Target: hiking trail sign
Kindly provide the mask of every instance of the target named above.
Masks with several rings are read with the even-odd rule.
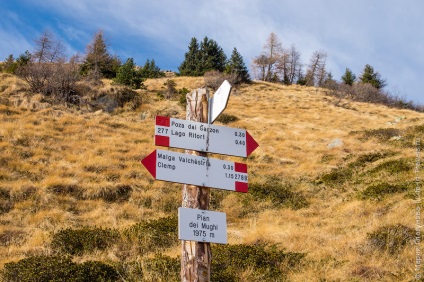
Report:
[[[227,244],[227,229],[226,214],[222,212],[217,212],[205,210],[186,208],[179,207],[178,212],[179,240],[185,240],[201,242],[206,242],[223,244]]]
[[[224,81],[210,100],[207,88],[198,88],[187,94],[187,119],[183,120],[160,116],[156,116],[155,133],[155,145],[189,150],[193,152],[181,153],[157,149],[144,158],[141,162],[155,179],[184,184],[182,188],[182,207],[178,208],[179,238],[182,242],[181,269],[181,281],[189,281],[210,282],[210,277],[212,257],[210,243],[227,244],[227,236],[226,213],[208,211],[210,200],[210,188],[215,188],[244,193],[248,193],[248,177],[247,164],[207,157],[207,153],[214,153],[242,157],[248,157],[259,145],[246,130],[214,125],[212,124],[227,106],[228,100],[232,86],[228,81]]]
[[[156,116],[155,137],[155,145],[160,146],[179,148],[209,153],[213,153],[236,156],[243,157],[248,157],[259,145],[246,130],[191,121],[161,116]]]
[[[181,153],[156,149],[141,161],[141,162],[155,179],[204,187],[215,188],[245,193],[248,192],[248,182],[247,165],[242,163],[235,162]]]

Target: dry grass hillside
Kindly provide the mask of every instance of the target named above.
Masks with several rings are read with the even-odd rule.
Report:
[[[250,192],[246,194],[212,190],[212,205],[214,210],[227,212],[229,245],[274,245],[287,254],[303,253],[297,263],[278,266],[282,273],[281,280],[300,281],[412,281],[415,273],[415,179],[424,175],[417,163],[417,140],[421,140],[421,150],[424,142],[424,113],[390,108],[379,105],[335,100],[320,89],[255,82],[233,90],[225,114],[239,118],[227,126],[247,129],[261,146],[248,158],[222,157],[248,163]],[[181,254],[177,236],[171,237],[171,242],[156,249],[132,233],[139,224],[176,216],[181,201],[181,185],[155,181],[140,163],[141,159],[156,148],[153,143],[155,114],[185,119],[185,109],[180,106],[177,99],[163,100],[156,94],[165,91],[164,79],[146,80],[146,89],[140,92],[143,98],[141,106],[134,111],[124,107],[110,114],[99,111],[89,112],[49,105],[32,110],[29,104],[13,103],[11,98],[26,95],[25,84],[13,76],[3,75],[0,80],[0,268],[29,257],[71,254],[73,262],[102,261],[118,270],[122,281],[136,281],[137,272],[144,281],[167,281],[179,275],[157,278],[164,273],[153,273],[156,265],[144,259],[154,257],[158,252],[171,259]],[[114,232],[112,243],[86,251],[73,253],[57,246],[58,234],[65,230],[97,230]],[[237,274],[236,281],[281,281],[276,278],[259,277],[252,265]],[[176,77],[177,89],[193,89],[203,85],[203,78]]]

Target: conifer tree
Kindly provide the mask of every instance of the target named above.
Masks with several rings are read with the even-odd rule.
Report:
[[[124,64],[118,69],[116,77],[114,80],[117,83],[124,85],[129,86],[135,89],[136,89],[140,88],[143,80],[140,72],[136,70],[136,66],[134,62],[133,58],[129,58],[129,60],[128,58],[125,64]]]
[[[165,76],[165,75],[156,64],[154,59],[151,60],[147,59],[145,65],[140,69],[141,75],[144,78],[159,78]]]
[[[189,51],[185,53],[185,58],[179,68],[180,74],[186,76],[198,76],[199,74],[200,60],[199,45],[197,39],[193,37],[188,47]]]
[[[347,85],[348,85],[352,86],[355,81],[356,81],[356,77],[354,73],[348,68],[346,68],[345,74],[341,77],[342,81]]]
[[[200,44],[200,68],[199,74],[203,76],[206,71],[216,70],[220,72],[223,72],[225,68],[226,56],[223,50],[217,43],[217,42],[212,39],[208,39],[206,36]]]
[[[243,58],[237,50],[238,49],[234,48],[231,56],[227,63],[225,68],[225,72],[229,74],[233,74],[233,73],[237,75],[237,80],[240,82],[249,82],[251,81],[249,73],[247,68],[245,65]]]
[[[107,44],[104,38],[102,30],[94,35],[93,39],[86,48],[87,50],[86,56],[82,68],[82,74],[93,74],[94,78],[98,78],[102,77],[109,78],[114,78],[119,67],[121,63],[117,57],[110,54],[107,49]]]
[[[200,76],[204,75],[206,71],[216,70],[220,72],[224,72],[226,61],[226,56],[223,50],[217,43],[217,42],[207,37],[206,36],[200,44],[199,44],[196,38],[192,38],[189,47],[189,51],[185,54],[185,58],[179,68],[180,74],[188,76]]]
[[[10,54],[5,60],[1,70],[7,73],[15,73],[15,72],[17,68],[17,64],[14,58],[13,54]]]
[[[374,71],[374,68],[368,64],[367,64],[364,69],[362,74],[360,78],[359,78],[362,83],[368,83],[372,85],[374,87],[378,89],[382,89],[383,88],[387,85],[386,80],[382,79],[379,73]]]

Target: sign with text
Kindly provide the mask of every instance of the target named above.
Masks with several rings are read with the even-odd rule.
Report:
[[[215,212],[207,210],[184,208],[180,207],[178,210],[178,231],[179,239],[182,240],[226,244],[227,242],[227,229],[226,214],[222,212]]]
[[[161,116],[156,116],[155,137],[155,145],[169,147],[179,148],[204,152],[221,154],[244,157],[248,157],[259,145],[246,130],[191,121]]]
[[[162,150],[155,150],[141,161],[141,162],[156,180],[160,180],[186,184],[227,190],[248,193],[248,182],[247,165],[242,163],[234,162],[175,152]]]

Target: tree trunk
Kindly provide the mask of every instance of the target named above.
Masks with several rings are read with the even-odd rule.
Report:
[[[181,273],[181,280],[184,282],[210,282],[211,258],[211,252],[210,243],[197,242],[182,240]],[[187,107],[186,120],[208,123],[208,92],[206,88],[200,88],[187,94]],[[206,210],[209,209],[210,197],[210,188],[184,184],[182,190],[182,207]],[[186,153],[194,155],[206,156],[206,153],[197,152],[197,151],[186,150]]]

